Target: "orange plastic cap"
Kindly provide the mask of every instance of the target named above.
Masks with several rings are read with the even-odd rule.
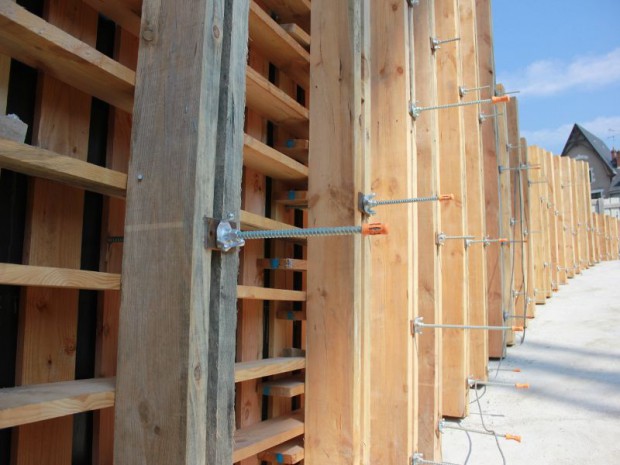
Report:
[[[520,368],[516,368],[511,371],[519,373],[521,372],[521,369]]]
[[[454,194],[444,194],[439,196],[439,200],[441,201],[454,200],[455,197]]]
[[[530,385],[528,383],[524,383],[522,384],[518,383],[514,386],[518,389],[529,389]]]
[[[518,332],[523,332],[524,330],[523,326],[513,326],[512,329],[513,331]]]
[[[498,242],[503,243],[507,243],[508,241],[508,239],[506,238],[502,238],[498,239]]]
[[[503,95],[501,96],[495,96],[491,99],[493,104],[504,103],[506,103],[510,101],[510,96],[508,95]]]
[[[509,434],[505,434],[505,439],[508,440],[513,440],[517,442],[521,443],[522,438],[518,435]]]
[[[368,223],[362,225],[362,235],[387,235],[389,231],[387,225],[383,223]]]

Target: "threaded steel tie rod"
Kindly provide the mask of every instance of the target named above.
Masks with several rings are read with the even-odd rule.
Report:
[[[523,326],[499,326],[477,325],[468,325],[446,324],[429,324],[423,323],[423,317],[417,317],[411,321],[411,331],[413,335],[417,334],[421,334],[421,330],[424,328],[450,329],[490,330],[523,332]]]
[[[358,209],[363,213],[369,216],[376,214],[373,208],[378,206],[389,205],[395,205],[413,203],[436,201],[445,201],[454,199],[454,194],[447,194],[423,197],[401,199],[381,200],[376,200],[373,198],[377,195],[373,193],[368,194],[358,193]]]
[[[466,102],[461,102],[446,104],[432,106],[426,107],[420,107],[413,103],[410,106],[409,112],[411,116],[414,120],[419,116],[421,112],[425,111],[446,109],[465,106],[476,105],[487,103],[498,104],[498,103],[507,102],[510,100],[510,96],[506,95],[500,96],[495,96],[489,99],[482,99]]]
[[[439,424],[439,431],[443,433],[443,429],[451,429],[469,432],[479,434],[500,437],[504,438],[507,440],[513,440],[520,443],[522,439],[521,436],[512,434],[506,434],[494,433],[494,432],[475,429],[466,428],[461,426],[452,425],[442,420]]]

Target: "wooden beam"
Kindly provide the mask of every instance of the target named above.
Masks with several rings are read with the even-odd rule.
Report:
[[[527,156],[528,164],[534,166],[540,166],[540,169],[528,171],[528,188],[529,208],[530,214],[529,219],[528,240],[532,248],[532,270],[534,276],[532,290],[535,304],[541,303],[539,299],[541,295],[539,290],[543,288],[543,256],[542,241],[543,241],[541,204],[540,197],[540,183],[543,182],[543,169],[540,162],[540,158],[535,146],[527,146]],[[532,308],[531,316],[535,316],[535,308]]]
[[[132,158],[129,171],[123,269],[124,288],[120,320],[114,460],[118,463],[182,464],[233,463],[234,397],[235,313],[238,254],[213,253],[204,249],[203,216],[225,218],[229,212],[239,215],[243,136],[243,100],[246,70],[248,3],[204,0],[193,3],[191,8],[179,8],[178,4],[146,1],[143,6],[141,42],[132,139]],[[176,380],[173,384],[161,382],[162,378]]]
[[[126,174],[99,166],[77,159],[40,148],[0,138],[0,167],[31,176],[47,179],[94,192],[117,197],[124,197],[127,180]]]
[[[581,268],[580,263],[582,255],[582,245],[579,239],[579,199],[577,185],[578,181],[577,166],[577,162],[575,159],[569,158],[570,170],[570,191],[572,202],[571,204],[572,208],[572,229],[574,253],[574,268],[575,274],[581,274]]]
[[[258,455],[259,459],[270,463],[293,464],[301,462],[304,458],[304,447],[303,438],[297,438],[260,453]]]
[[[441,189],[454,195],[454,200],[444,203],[441,208],[442,224],[442,231],[449,236],[462,236],[466,234],[466,205],[464,128],[462,106],[438,111],[439,143],[442,151],[439,162]],[[443,330],[443,413],[448,416],[462,418],[466,416],[468,411],[467,363],[468,357],[465,331],[456,329]],[[450,270],[451,280],[450,286],[443,286],[443,323],[460,325],[467,324],[467,293],[468,285],[465,240],[447,240],[441,248],[441,270]],[[452,42],[445,45],[435,53],[438,79],[438,105],[457,102],[460,98],[457,83],[463,82],[459,64],[462,60],[459,42]],[[460,37],[457,0],[435,0],[435,31],[438,37]]]
[[[0,263],[0,283],[8,285],[70,289],[111,290],[120,290],[120,275],[116,274],[52,267]]]
[[[275,14],[280,22],[286,23],[293,22],[298,24],[303,27],[306,31],[310,32],[311,0],[264,0],[262,3],[273,13]]]
[[[563,285],[567,284],[566,261],[566,256],[565,239],[566,233],[564,229],[564,221],[565,209],[562,185],[563,174],[562,169],[561,156],[553,156],[554,175],[555,208],[557,216],[557,224],[556,228],[557,242],[557,276],[558,284]]]
[[[283,289],[276,289],[253,286],[243,286],[241,285],[237,287],[237,295],[239,299],[262,300],[296,301],[301,302],[306,301],[306,291],[298,291]]]
[[[478,105],[463,107],[465,151],[466,197],[467,206],[466,211],[466,233],[481,241],[486,232],[485,218],[482,140]],[[470,325],[486,325],[488,321],[487,300],[486,247],[479,243],[467,249],[468,296],[467,305],[467,317]],[[472,88],[480,86],[476,29],[475,0],[459,0],[459,8],[462,79],[461,86]],[[488,338],[484,331],[466,331],[468,350],[468,373],[476,379],[486,379],[488,368]],[[488,98],[492,91],[488,88],[478,92],[468,92],[462,100],[467,101],[482,98]]]
[[[303,139],[307,139],[309,134],[308,128],[309,111],[264,78],[254,70],[248,66],[246,86],[247,91],[246,98],[246,103],[248,107],[254,110],[277,125],[282,127],[289,131],[296,137]]]
[[[526,229],[525,206],[524,196],[527,189],[527,181],[528,171],[521,168],[526,163],[524,153],[526,149],[520,145],[518,102],[516,98],[512,98],[506,105],[508,156],[510,172],[503,172],[501,176],[509,176],[511,185],[511,198],[510,202],[512,211],[511,220],[510,236],[514,242],[501,246],[509,251],[512,270],[511,274],[510,295],[513,305],[511,317],[506,320],[506,324],[522,326],[527,324],[527,320],[523,316],[527,315],[526,301],[527,261],[527,243],[523,242],[526,236],[522,233]],[[506,342],[514,345],[514,333],[511,333],[512,338]]]
[[[258,266],[264,269],[276,270],[299,271],[307,271],[307,260],[296,259],[286,258],[270,258],[258,260]]]
[[[526,280],[525,292],[526,308],[526,315],[529,319],[535,316],[535,273],[534,268],[535,256],[535,252],[534,248],[535,244],[534,237],[531,233],[533,229],[533,220],[535,201],[532,195],[529,181],[534,174],[539,171],[536,169],[529,169],[522,173],[524,221],[522,224],[522,229],[523,239],[526,240]],[[530,151],[526,138],[521,138],[520,143],[523,163],[527,166],[531,166]],[[523,323],[526,325],[527,321]]]
[[[303,47],[308,50],[310,49],[311,39],[310,35],[306,33],[303,29],[296,24],[292,23],[287,24],[281,24],[280,26],[295,40]]]
[[[306,408],[305,459],[309,464],[327,463],[338,457],[342,465],[364,463],[368,438],[368,358],[369,330],[362,287],[363,241],[360,236],[314,237],[308,239],[308,276],[307,329],[308,365],[306,372]],[[367,154],[366,136],[369,125],[362,102],[369,105],[367,74],[362,75],[362,56],[368,56],[364,46],[367,22],[360,2],[352,0],[337,2],[330,0],[312,0],[312,27],[310,115],[311,125],[309,167],[313,177],[308,194],[312,200],[308,221],[310,226],[360,225],[362,221],[355,205],[358,192],[364,191],[363,177]]]
[[[430,331],[417,340],[418,372],[418,450],[429,460],[441,460],[441,435],[438,430],[438,423],[442,416],[441,401],[442,331]],[[417,229],[419,247],[425,247],[425,253],[415,253],[418,263],[418,295],[417,299],[418,315],[428,323],[442,323],[442,278],[440,266],[440,248],[435,246],[436,233],[441,230],[441,205],[438,201],[418,204]],[[414,55],[415,100],[421,100],[423,96],[425,104],[437,105],[437,70],[435,64],[435,58],[428,44],[428,38],[435,35],[434,5],[432,0],[422,0],[414,6]],[[440,193],[439,169],[438,112],[428,112],[416,121],[415,128],[417,160],[417,190],[420,195],[428,195]]]
[[[308,90],[309,82],[309,63],[310,55],[303,47],[296,42],[294,38],[281,27],[255,2],[250,1],[249,34],[252,48],[275,65],[280,71],[286,74],[303,88]]]
[[[111,104],[128,112],[132,112],[135,74],[132,70],[109,58],[94,48],[94,43],[86,44],[80,38],[29,12],[21,6],[5,1],[0,6],[0,51],[32,67],[42,70],[48,74],[88,94],[93,95]],[[89,9],[94,15],[94,10]]]
[[[493,238],[500,238],[500,214],[498,164],[496,143],[497,129],[497,110],[494,105],[484,104],[479,107],[480,113],[486,116],[481,121],[481,127],[483,150],[485,213],[486,236]],[[478,58],[480,86],[488,86],[493,93],[495,89],[495,73],[490,0],[476,0],[477,41],[479,49]],[[489,315],[501,311],[502,303],[502,292],[500,247],[488,247],[487,252],[487,310]],[[505,350],[496,339],[490,339],[488,348],[490,357],[501,357]]]
[[[370,463],[406,463],[414,451],[414,415],[417,378],[417,370],[412,335],[403,330],[414,317],[414,299],[417,292],[417,264],[415,260],[403,260],[403,257],[413,257],[418,238],[413,219],[417,214],[417,206],[410,204],[383,208],[380,213],[382,221],[400,226],[391,230],[389,238],[378,237],[371,239],[371,324],[373,329],[371,341],[371,393],[370,426],[371,430]],[[373,2],[370,11],[371,25],[371,52],[370,77],[372,84],[371,100],[372,104],[370,134],[372,159],[370,172],[371,190],[381,199],[411,198],[416,196],[416,157],[413,135],[412,119],[408,114],[407,102],[411,100],[410,51],[410,8],[406,2]],[[389,319],[384,317],[387,307],[396,310]],[[397,411],[402,412],[397,417],[393,414]]]
[[[564,208],[564,223],[563,227],[565,234],[566,264],[567,274],[568,278],[573,278],[575,274],[575,254],[573,228],[573,201],[571,193],[571,166],[569,156],[561,157],[563,179],[562,177],[563,200]]]
[[[239,461],[257,454],[270,448],[283,443],[291,439],[304,434],[304,429],[303,412],[297,411],[256,424],[236,431],[234,438],[235,447],[232,459],[234,461]]]
[[[557,217],[556,213],[557,209],[557,202],[555,188],[555,172],[552,152],[546,151],[544,153],[547,172],[549,198],[547,203],[548,209],[547,209],[549,221],[550,248],[548,272],[550,276],[550,291],[558,291],[558,253]]]
[[[125,0],[85,0],[83,1],[108,18],[114,21],[119,26],[136,37],[140,36],[141,17],[141,8],[137,8],[137,5],[132,5],[132,3]],[[137,3],[141,4],[142,2]]]
[[[305,384],[303,376],[293,376],[295,377],[280,378],[275,380],[263,382],[259,385],[258,390],[262,395],[271,396],[291,398],[303,394],[305,390]]]
[[[276,357],[244,362],[239,362],[235,364],[235,383],[276,375],[306,368],[306,358],[302,357]]]
[[[114,405],[114,378],[101,378],[20,386],[0,390],[0,429],[29,424],[89,411],[103,409]]]
[[[79,0],[60,0],[47,5],[44,20],[9,2],[2,2],[0,8],[0,41],[4,46],[8,42],[34,59],[46,71],[38,78],[36,116],[33,128],[33,145],[87,161],[92,96],[82,93],[97,87],[116,88],[118,82],[114,77],[104,84],[91,75],[80,75],[81,91],[54,79],[56,66],[72,68],[69,78],[77,78],[77,71],[68,61],[75,60],[90,70],[97,68],[93,60],[103,67],[114,66],[114,62],[98,52],[87,56],[81,53],[85,48],[94,51],[97,27],[97,13]],[[54,289],[43,287],[27,287],[22,293],[19,313],[16,386],[74,380],[77,337],[79,293],[76,289]],[[24,242],[24,265],[40,267],[55,267],[76,270],[80,269],[84,202],[84,191],[37,178],[29,182],[29,211]],[[60,465],[69,465],[72,459],[73,417],[64,417],[21,426],[14,432],[12,452],[14,465],[54,463]],[[88,84],[91,76],[95,82]]]
[[[500,326],[505,324],[504,313],[514,314],[514,301],[512,297],[512,284],[511,280],[513,263],[512,258],[512,243],[500,246],[501,272],[501,296],[501,307],[488,308],[488,324],[494,326]],[[498,238],[505,238],[513,241],[511,222],[513,217],[512,204],[512,180],[509,172],[504,172],[499,178],[499,225]],[[496,110],[498,114],[496,118],[497,126],[497,165],[505,167],[510,166],[510,158],[508,146],[509,142],[509,123],[508,104],[501,103],[496,105]],[[488,334],[490,354],[493,356],[503,350],[505,355],[505,346],[514,344],[514,333],[510,331],[489,331]],[[504,91],[504,86],[498,83],[496,92],[501,95]]]
[[[244,166],[270,177],[284,181],[301,182],[307,181],[308,175],[308,168],[302,164],[246,134],[244,140],[243,156]]]

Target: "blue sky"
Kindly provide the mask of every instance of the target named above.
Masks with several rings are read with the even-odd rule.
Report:
[[[530,145],[538,145],[556,153],[560,153],[574,123],[579,123],[599,137],[610,147],[620,148],[620,0],[492,0],[497,80],[505,85],[507,91],[520,90],[519,99],[520,131]]]

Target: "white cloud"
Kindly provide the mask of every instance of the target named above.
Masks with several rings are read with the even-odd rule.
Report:
[[[497,82],[502,82],[508,90],[520,90],[523,95],[536,96],[548,96],[560,93],[579,87],[588,89],[611,84],[620,80],[620,48],[616,48],[607,54],[595,56],[585,56],[575,57],[570,63],[559,60],[544,60],[533,62],[523,69],[504,76]]]
[[[560,154],[573,127],[574,123],[568,123],[555,128],[548,128],[530,131],[531,130],[522,130],[522,136],[526,138],[528,145],[537,145],[558,154]],[[620,116],[603,116],[587,122],[577,122],[583,127],[601,139],[610,147],[615,144],[616,148],[620,146]],[[615,139],[610,139],[611,136],[615,136]]]

